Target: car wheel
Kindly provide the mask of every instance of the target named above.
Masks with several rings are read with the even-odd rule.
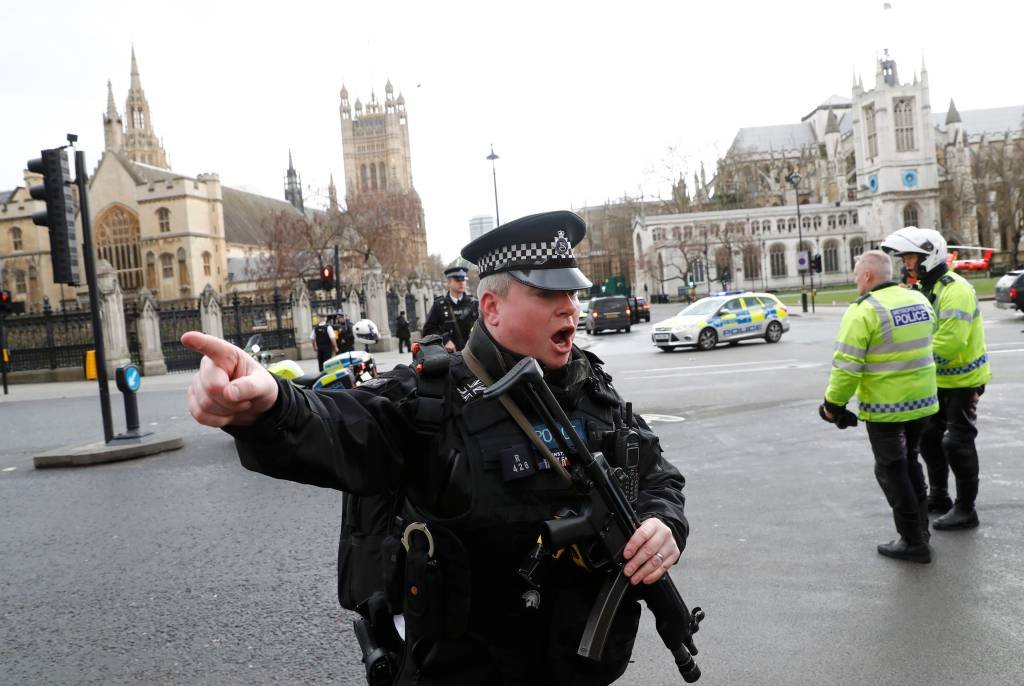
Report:
[[[664,352],[673,352],[674,348],[672,346],[660,345],[659,344],[658,348]]]
[[[769,343],[776,343],[781,339],[783,331],[782,325],[777,321],[773,321],[768,324],[765,336],[765,340]]]
[[[707,351],[712,349],[717,345],[718,341],[717,333],[713,328],[709,327],[702,330],[698,336],[697,347],[698,349]]]
[[[625,333],[630,333],[632,327],[628,326],[624,329]]]

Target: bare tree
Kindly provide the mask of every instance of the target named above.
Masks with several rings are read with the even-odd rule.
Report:
[[[1002,239],[1002,246],[1007,252],[1011,265],[1020,264],[1021,240],[1024,235],[1024,137],[1013,138],[1008,131],[1002,138],[990,139],[977,148],[974,156],[975,184],[977,192],[977,206],[979,226],[984,227],[990,241],[997,235]]]

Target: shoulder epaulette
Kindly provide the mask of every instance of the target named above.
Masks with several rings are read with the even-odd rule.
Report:
[[[949,285],[951,283],[955,280],[952,274],[947,273],[940,277],[940,282],[945,285]]]

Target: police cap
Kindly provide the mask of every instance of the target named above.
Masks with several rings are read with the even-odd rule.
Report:
[[[554,211],[524,217],[502,225],[472,241],[461,250],[463,258],[477,265],[481,278],[496,273],[506,272],[522,283],[544,290],[567,291],[588,288],[592,285],[579,268],[572,250],[586,235],[586,225],[578,215],[569,211]]]
[[[448,267],[444,272],[445,276],[450,279],[465,280],[467,277],[467,271],[465,267],[461,266]]]

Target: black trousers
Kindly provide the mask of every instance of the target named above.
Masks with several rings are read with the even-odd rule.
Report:
[[[317,351],[318,367],[320,372],[323,372],[323,366],[325,361],[332,357],[332,353],[329,349],[325,350],[318,349]]]
[[[927,491],[922,468],[918,458],[919,444],[927,419],[918,419],[908,422],[866,422],[867,431],[875,460],[875,472],[876,478],[892,510],[897,532],[909,542],[916,544],[922,542],[927,526],[927,515],[924,503]]]
[[[965,509],[973,508],[977,496],[979,476],[979,462],[975,444],[977,433],[977,403],[985,389],[984,385],[976,388],[948,389],[938,388],[940,411],[930,418],[921,440],[921,453],[927,466],[929,484],[933,494],[943,495],[948,493],[948,473],[952,469],[957,485],[957,503]]]
[[[411,352],[411,337],[399,337],[399,353],[403,353],[403,344],[405,351]]]

